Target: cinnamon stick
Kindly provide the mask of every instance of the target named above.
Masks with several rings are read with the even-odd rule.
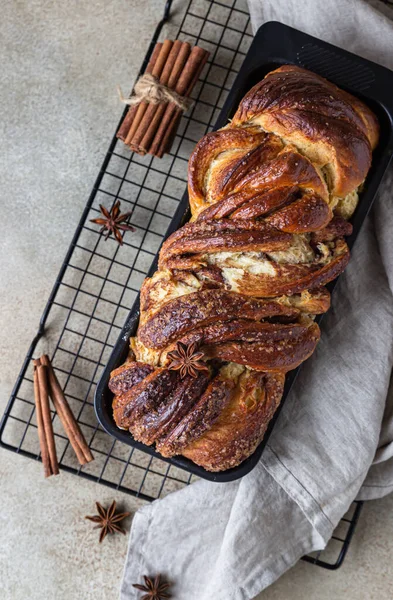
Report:
[[[46,442],[49,456],[51,471],[53,475],[57,475],[59,471],[56,450],[53,429],[49,403],[48,385],[47,376],[47,370],[45,366],[40,363],[40,361],[33,361],[36,367],[39,389],[39,394],[41,410]]]
[[[81,430],[74,416],[57,378],[49,358],[46,354],[41,357],[41,362],[47,369],[49,385],[49,392],[56,411],[61,421],[67,436],[75,452],[80,464],[83,465],[94,460],[93,456]]]
[[[129,106],[129,108],[116,135],[117,138],[125,142],[127,136],[129,132],[131,126],[136,114],[138,108],[137,104],[133,106]]]
[[[41,454],[42,461],[44,468],[44,472],[46,478],[52,475],[52,473],[47,443],[46,438],[44,425],[41,404],[40,389],[39,385],[37,368],[35,365],[34,370],[34,394],[36,410],[36,417],[38,430],[38,434]]]
[[[171,89],[175,89],[177,83],[190,52],[190,45],[186,42],[182,42],[176,39],[161,78],[159,82]],[[146,113],[146,119],[148,123],[148,128],[139,145],[142,149],[148,152],[151,143],[160,124],[168,103],[164,102],[156,105],[151,105]]]
[[[138,104],[130,108],[119,130],[117,135],[130,149],[143,155],[148,152],[154,156],[161,157],[169,148],[174,140],[182,112],[185,108],[179,106],[175,100],[156,103],[143,100]],[[147,67],[146,72],[158,79],[161,85],[183,97],[189,96],[209,56],[209,52],[198,47],[191,48],[188,42],[166,40],[161,44],[157,44]]]
[[[136,132],[131,141],[131,145],[138,147],[145,151],[146,149],[143,143],[148,131],[151,127],[152,121],[159,106],[160,105],[149,103],[141,122]],[[160,83],[166,86],[168,83],[172,69],[180,49],[181,41],[180,43],[177,39],[172,45],[159,78]]]
[[[143,118],[149,106],[149,102],[143,101],[139,104],[137,114],[140,119],[139,124],[135,132],[133,131],[135,127],[132,127],[125,141],[126,145],[131,144],[138,146],[145,133],[147,126],[147,122],[145,118]],[[173,44],[172,40],[165,40],[161,48],[151,74],[161,81],[161,76]]]
[[[157,153],[153,155],[160,158],[166,153],[170,153],[171,149],[173,145],[180,122],[181,121],[182,113],[176,113],[176,118],[171,121],[168,127],[170,134],[166,136],[162,146],[162,152],[160,156],[159,155],[161,149],[161,145]]]
[[[209,54],[206,50],[198,47],[194,47],[191,52],[183,71],[176,86],[175,91],[182,96],[189,96],[203,69],[207,61]],[[175,126],[181,112],[175,103],[170,103],[167,107],[153,141],[149,149],[150,153],[158,157],[162,157],[171,138]]]
[[[134,134],[142,118],[147,106],[146,102],[130,107],[116,136],[125,143],[128,136],[132,137]],[[152,73],[163,44],[158,42],[155,46],[145,72],[151,75]]]

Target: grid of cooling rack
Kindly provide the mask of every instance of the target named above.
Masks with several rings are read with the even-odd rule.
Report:
[[[189,473],[113,440],[97,424],[93,406],[95,388],[108,358],[185,189],[188,157],[196,142],[213,126],[251,42],[252,37],[246,0],[189,0],[180,20],[177,38],[203,47],[210,51],[210,58],[193,92],[194,106],[183,118],[170,153],[161,159],[133,154],[114,137],[111,144],[42,317],[38,333],[32,343],[13,391],[1,425],[1,443],[4,447],[36,460],[40,459],[34,406],[31,358],[45,351],[50,354],[56,372],[96,460],[82,468],[78,464],[57,416],[53,412],[53,422],[60,467],[65,470],[134,495],[144,500],[151,501],[188,484],[192,479]],[[128,223],[135,227],[135,232],[125,232],[123,247],[111,237],[106,242],[90,219],[97,218],[100,203],[110,208],[119,199],[123,211],[133,211]],[[340,524],[341,531],[331,539],[335,549],[305,559],[326,568],[337,568],[343,560],[357,520],[361,505],[357,504]],[[169,17],[172,0],[167,1],[163,19],[157,28],[141,70],[143,71],[153,47],[160,35],[164,23]]]

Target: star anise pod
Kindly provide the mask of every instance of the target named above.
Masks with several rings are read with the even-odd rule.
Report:
[[[124,534],[126,533],[124,529],[117,524],[131,514],[128,512],[115,514],[116,508],[116,501],[113,501],[109,508],[105,509],[98,501],[96,504],[98,515],[90,516],[86,516],[85,518],[97,524],[95,528],[101,528],[102,530],[100,534],[99,541],[101,543],[108,533],[112,534],[118,532]]]
[[[132,213],[132,211],[126,213],[120,214],[120,200],[117,200],[110,211],[100,204],[100,210],[103,216],[95,219],[91,219],[92,222],[102,226],[100,233],[103,233],[106,229],[105,241],[113,232],[113,234],[120,245],[123,245],[123,239],[120,231],[135,231],[135,227],[124,223]]]
[[[163,600],[171,597],[166,591],[171,585],[168,583],[161,582],[161,575],[157,575],[154,579],[144,576],[145,585],[139,584],[132,584],[135,588],[146,593],[142,596],[140,600]]]
[[[177,342],[176,349],[168,353],[168,357],[171,361],[168,367],[171,370],[179,370],[182,379],[188,375],[195,378],[197,377],[199,371],[208,371],[208,367],[203,360],[205,354],[201,351],[197,352],[197,346],[195,342],[189,345],[187,345],[181,342]]]

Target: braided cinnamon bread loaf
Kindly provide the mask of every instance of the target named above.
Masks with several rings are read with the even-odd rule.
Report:
[[[328,310],[331,296],[323,286],[343,271],[350,257],[344,237],[352,232],[349,218],[356,207],[358,190],[367,175],[378,136],[377,118],[363,103],[317,75],[294,66],[284,66],[269,74],[244,97],[232,121],[223,129],[206,135],[197,145],[189,161],[189,192],[192,220],[168,238],[161,248],[158,271],[142,285],[140,324],[136,338],[132,338],[130,359],[111,374],[110,388],[114,394],[113,408],[116,425],[130,430],[136,440],[153,445],[165,457],[182,454],[210,471],[224,470],[239,464],[256,449],[281,398],[286,373],[311,356],[321,334],[313,317]]]

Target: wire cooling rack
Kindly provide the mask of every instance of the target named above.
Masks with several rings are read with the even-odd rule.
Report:
[[[56,414],[52,413],[60,467],[66,471],[150,501],[189,484],[193,478],[189,473],[114,440],[99,427],[94,412],[93,403],[95,388],[108,358],[185,189],[188,157],[197,141],[212,128],[252,40],[249,16],[246,0],[190,0],[181,13],[177,37],[192,44],[198,44],[210,51],[210,58],[193,93],[194,106],[183,118],[170,153],[161,159],[133,154],[120,142],[113,138],[41,319],[38,331],[29,349],[0,426],[1,446],[35,460],[40,460],[34,402],[31,358],[45,352],[51,353],[52,362],[73,411],[95,457],[94,461],[80,468]],[[361,503],[354,503],[340,524],[326,550],[304,559],[327,569],[337,569],[344,559],[361,509]],[[98,217],[100,203],[110,208],[117,200],[121,201],[122,212],[133,210],[129,221],[135,228],[135,232],[125,232],[123,247],[111,237],[106,242],[90,219]],[[160,37],[164,23],[170,18],[172,0],[167,0],[163,18],[157,27],[141,69],[143,72],[155,43]]]

